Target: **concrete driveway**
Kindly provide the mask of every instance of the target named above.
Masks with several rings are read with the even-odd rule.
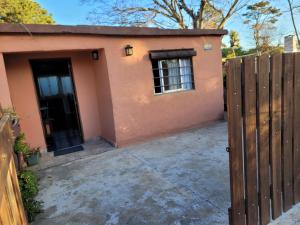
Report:
[[[45,212],[39,215],[34,224],[43,225],[65,225],[70,224],[79,225],[113,225],[117,224],[142,225],[179,225],[190,224],[205,225],[228,224],[227,210],[230,205],[229,188],[228,154],[225,150],[227,143],[227,128],[225,122],[219,122],[207,127],[186,132],[160,139],[87,157],[39,171],[40,183],[40,191],[38,199],[44,201]]]

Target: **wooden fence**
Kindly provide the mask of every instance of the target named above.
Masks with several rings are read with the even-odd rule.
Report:
[[[15,165],[13,155],[13,151],[12,146],[13,140],[11,131],[9,115],[2,115],[0,107],[0,225],[27,225],[27,221],[23,206],[19,188]]]
[[[300,53],[291,53],[287,54],[281,54],[254,56],[233,59],[228,62],[227,92],[230,165],[231,189],[231,207],[229,211],[231,225],[264,225],[279,217],[284,212],[300,201]]]

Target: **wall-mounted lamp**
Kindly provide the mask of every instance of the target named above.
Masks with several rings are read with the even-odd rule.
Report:
[[[125,48],[125,52],[126,56],[132,56],[133,54],[133,47],[131,45],[127,45]]]
[[[94,60],[98,60],[99,59],[99,55],[98,50],[94,50],[94,52],[93,50],[91,54],[92,56],[93,61]]]

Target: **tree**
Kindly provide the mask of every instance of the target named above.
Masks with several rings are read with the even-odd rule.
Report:
[[[47,10],[43,8],[37,3],[32,0],[0,0],[0,23],[13,23],[36,24],[52,24],[56,22],[53,19],[51,14],[49,14]]]
[[[295,33],[298,41],[298,45],[300,46],[300,39],[296,24],[295,19],[294,13],[294,9],[292,3],[292,1],[291,0],[287,0],[289,5],[289,9],[291,16],[292,23],[294,28]]]
[[[88,18],[96,24],[106,24],[138,26],[157,26],[163,28],[180,28],[184,29],[191,28],[223,28],[227,21],[240,10],[246,6],[247,0],[165,0],[145,0],[141,1],[133,0],[113,0],[109,1],[105,0],[81,0],[86,3],[91,2],[91,1],[97,5]]]
[[[240,47],[240,40],[238,32],[234,31],[230,31],[230,45],[232,48],[236,48]]]
[[[246,12],[242,15],[247,19],[243,22],[246,24],[249,24],[253,31],[253,36],[255,43],[257,52],[262,52],[266,51],[270,49],[271,35],[274,30],[274,24],[279,20],[277,19],[281,16],[281,12],[278,8],[271,6],[269,1],[261,1],[254,4],[248,6]]]
[[[222,46],[222,57],[227,59],[232,58],[234,58],[238,56],[242,56],[248,53],[244,50],[243,49],[240,44],[240,40],[239,35],[237,31],[232,30],[229,34],[230,39],[229,41],[230,45],[228,48],[226,45]]]
[[[240,48],[240,40],[238,32],[234,31],[230,31],[230,35],[229,33],[230,39],[230,43],[231,53],[230,57],[232,58],[236,56],[236,49]]]

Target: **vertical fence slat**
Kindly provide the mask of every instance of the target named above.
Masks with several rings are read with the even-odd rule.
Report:
[[[294,68],[294,164],[293,162],[294,168],[294,203],[299,203],[300,201],[300,53],[296,53],[295,55]]]
[[[243,59],[243,68],[244,90],[243,106],[244,108],[244,116],[243,120],[244,124],[244,143],[245,165],[245,175],[246,179],[245,183],[246,207],[246,217],[247,225],[258,225],[258,201],[257,178],[257,165],[256,142],[256,85],[255,62],[255,57],[251,56]]]
[[[241,122],[242,116],[242,112],[241,105],[242,107],[241,90],[241,63],[240,59],[234,59],[229,61],[227,84],[228,117],[229,123],[228,128],[228,132],[230,152],[230,168],[231,190],[231,225],[245,225],[245,211],[244,196],[243,163],[242,130],[242,126]]]
[[[269,150],[270,146],[269,139],[269,119],[270,121],[269,111],[270,107],[269,106],[269,90],[270,76],[269,78],[270,70],[270,64],[269,55],[266,54],[259,57],[258,60],[258,123],[258,151],[259,185],[260,221],[260,225],[267,225],[270,221],[270,184],[269,163],[270,159],[269,157],[270,153]]]
[[[229,60],[228,89],[228,122],[230,157],[231,197],[232,201],[230,212],[231,225],[266,225],[270,222],[271,218],[275,219],[282,215],[282,211],[287,211],[295,204],[300,202],[300,53],[290,53],[286,54],[264,55],[258,57],[257,75],[255,65],[255,56],[247,56],[240,59]]]
[[[276,54],[271,57],[271,119],[271,183],[272,197],[271,195],[272,201],[272,218],[274,219],[278,218],[281,214],[282,204],[282,199],[281,195],[282,191],[281,165],[281,114],[281,110],[282,102],[281,104],[282,88],[282,54]]]
[[[292,207],[294,199],[293,198],[293,150],[292,146],[293,124],[293,58],[294,54],[284,54],[283,71],[283,127],[282,154],[283,160],[282,158],[283,175],[282,173],[283,181],[283,210],[286,211]]]

